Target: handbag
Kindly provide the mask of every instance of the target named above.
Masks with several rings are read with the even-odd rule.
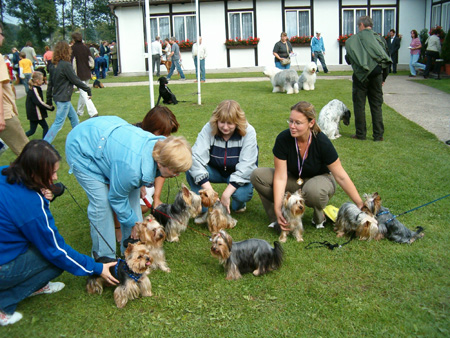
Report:
[[[286,46],[288,57],[281,60],[281,64],[284,66],[285,66],[291,63],[291,60],[289,55],[290,53],[288,42],[286,42]]]
[[[95,67],[95,62],[92,56],[89,56],[89,61],[88,59],[90,69],[94,69]]]

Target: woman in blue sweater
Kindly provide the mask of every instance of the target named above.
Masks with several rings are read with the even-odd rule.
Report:
[[[67,244],[59,233],[49,208],[50,188],[56,179],[61,157],[50,144],[42,140],[32,140],[24,148],[22,152],[14,162],[9,166],[0,167],[1,172],[0,177],[0,326],[16,323],[22,318],[22,314],[15,312],[18,303],[29,296],[59,292],[65,285],[60,282],[49,282],[65,271],[79,276],[100,275],[113,284],[119,283],[109,272],[109,267],[115,265],[115,262],[106,264],[96,263],[92,258],[77,252]],[[23,208],[25,203],[27,207],[25,212]]]

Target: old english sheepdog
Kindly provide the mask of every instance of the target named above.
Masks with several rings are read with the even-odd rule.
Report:
[[[299,78],[298,83],[300,89],[307,90],[315,90],[316,74],[317,66],[314,62],[310,62],[310,63],[306,65],[303,72]]]
[[[336,99],[334,99],[324,106],[320,112],[319,117],[317,122],[323,133],[327,135],[329,139],[336,139],[340,137],[339,128],[339,122],[342,120],[347,127],[350,123],[351,113],[344,103]]]
[[[299,93],[299,86],[297,82],[299,77],[296,71],[291,69],[286,69],[282,70],[274,67],[266,67],[263,74],[269,77],[273,86],[273,93],[278,92],[282,92],[286,91],[287,94]]]

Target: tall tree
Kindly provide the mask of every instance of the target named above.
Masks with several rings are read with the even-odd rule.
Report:
[[[57,28],[57,17],[55,1],[53,0],[9,0],[6,6],[7,13],[16,18],[21,22],[21,30],[19,43],[24,44],[25,40],[31,39],[34,44],[41,48],[45,45],[45,42]]]

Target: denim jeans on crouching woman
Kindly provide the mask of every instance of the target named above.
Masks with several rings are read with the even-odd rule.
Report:
[[[30,246],[28,250],[12,261],[0,266],[0,310],[8,314],[14,314],[18,303],[46,285],[50,281],[62,274],[63,270],[50,263],[34,246]]]
[[[253,186],[250,182],[239,187],[232,195],[231,198],[231,206],[230,210],[235,211],[240,209],[245,206],[246,202],[250,201],[253,195]],[[206,167],[209,175],[209,183],[229,183],[229,177],[225,177],[221,175],[219,171],[209,166]],[[195,184],[194,180],[188,171],[186,174],[187,181],[190,186],[192,191],[198,194],[198,192],[203,188],[199,185]],[[201,212],[206,212],[207,208],[203,207]]]
[[[74,108],[71,103],[71,101],[65,102],[56,102],[56,108],[57,106],[56,115],[54,122],[45,136],[44,140],[50,143],[52,143],[57,134],[62,128],[64,124],[66,118],[68,115],[72,128],[72,129],[78,125],[79,121],[78,116]]]

